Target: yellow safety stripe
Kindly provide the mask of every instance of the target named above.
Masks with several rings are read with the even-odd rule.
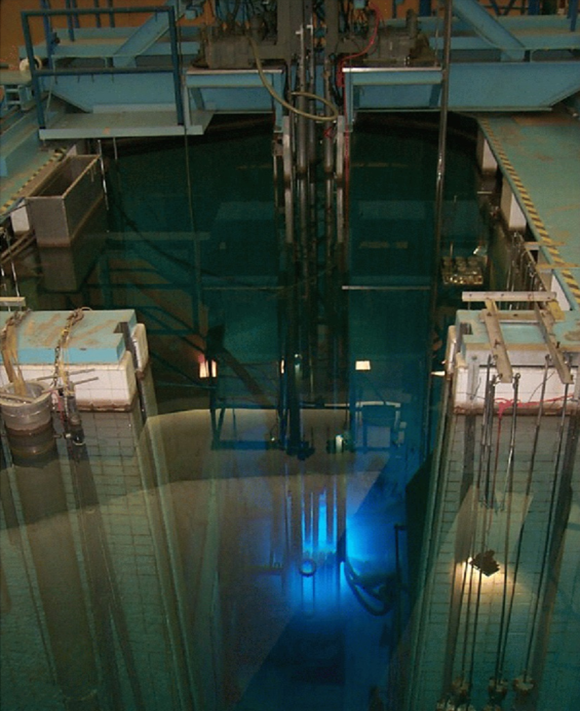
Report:
[[[61,158],[67,150],[63,148],[59,148],[54,151],[52,156],[40,167],[32,173],[23,185],[19,189],[17,194],[13,196],[0,207],[0,217],[9,210],[18,198],[18,193],[25,189],[50,163],[61,159]]]
[[[553,261],[554,266],[558,267],[567,285],[580,306],[580,287],[569,269],[560,268],[567,263],[560,254],[556,244],[549,234],[525,186],[492,129],[487,118],[481,118],[480,123],[484,129],[494,153],[501,163],[502,167],[508,175],[517,191],[529,219],[533,224],[545,247]]]

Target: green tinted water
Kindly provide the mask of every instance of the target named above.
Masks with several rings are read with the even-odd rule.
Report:
[[[42,458],[24,456],[2,467],[2,706],[10,711],[55,709],[245,711],[352,711],[398,707],[405,682],[409,619],[414,593],[408,565],[421,533],[421,492],[408,496],[405,489],[423,464],[427,373],[432,368],[429,316],[436,133],[374,124],[354,134],[348,263],[330,306],[324,296],[330,280],[323,243],[317,250],[319,264],[309,289],[287,278],[288,263],[282,248],[283,217],[275,202],[269,132],[226,135],[191,142],[186,152],[182,143],[121,147],[118,162],[110,156],[108,235],[90,235],[81,256],[59,257],[61,282],[48,273],[25,284],[35,308],[133,307],[148,330],[152,368],[145,381],[149,417],[144,424],[140,412],[84,415],[85,444],[73,445],[61,438]],[[445,232],[455,249],[473,250],[479,236],[471,151],[460,142],[451,149]],[[287,320],[291,313],[314,314],[308,334]],[[217,379],[201,378],[201,362],[217,361]]]

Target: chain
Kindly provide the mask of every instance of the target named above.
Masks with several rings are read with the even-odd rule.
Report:
[[[62,352],[67,346],[71,331],[75,324],[82,320],[84,316],[85,308],[77,308],[70,313],[62,330],[55,349],[53,368],[52,385],[53,389],[56,389],[57,383],[59,376],[65,386],[68,386],[68,377],[64,370],[62,359]]]
[[[11,382],[22,378],[17,362],[16,351],[15,331],[18,326],[30,312],[30,308],[12,314],[0,332],[0,351]],[[68,386],[68,377],[64,371],[62,360],[62,352],[66,347],[73,327],[83,319],[86,308],[82,307],[74,310],[67,317],[65,325],[60,334],[54,353],[52,387],[55,389],[60,375],[64,385]]]
[[[25,309],[16,312],[9,317],[4,326],[1,333],[2,338],[5,338],[5,334],[7,330],[10,326],[18,326],[26,316],[30,313],[30,309]]]

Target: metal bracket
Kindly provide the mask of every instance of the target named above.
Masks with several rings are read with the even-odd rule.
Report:
[[[335,175],[337,181],[342,181],[344,177],[344,163],[345,141],[345,133],[346,131],[345,120],[343,116],[339,116],[336,125],[336,177]]]
[[[467,392],[470,402],[473,403],[477,393],[479,383],[480,371],[480,365],[478,355],[471,355],[468,361],[467,388]]]
[[[26,297],[0,297],[0,307],[9,308],[26,308]]]
[[[489,299],[485,300],[486,309],[482,312],[482,316],[487,332],[490,344],[490,348],[498,374],[498,379],[503,383],[511,382],[513,379],[513,372],[500,324],[500,318],[498,310],[494,300]]]
[[[573,384],[573,377],[569,367],[565,360],[563,352],[560,350],[559,343],[556,338],[553,331],[554,320],[552,315],[547,309],[543,309],[536,304],[535,309],[538,324],[542,333],[552,361],[563,384]]]
[[[511,322],[536,323],[539,328],[549,353],[552,362],[563,384],[572,384],[574,379],[553,330],[555,319],[552,308],[557,296],[552,292],[517,292],[503,291],[501,292],[463,292],[462,297],[463,301],[485,301],[485,308],[481,313],[481,318],[485,325],[489,339],[490,347],[498,373],[498,377],[501,382],[511,382],[513,378],[513,372],[501,327],[501,322]],[[534,311],[522,311],[502,312],[497,309],[496,301],[528,303],[533,303]]]
[[[335,176],[337,184],[336,199],[336,225],[337,243],[341,244],[345,242],[346,238],[345,229],[346,222],[345,215],[345,197],[344,190],[345,167],[344,163],[345,153],[345,130],[346,132],[345,119],[343,116],[339,116],[336,125],[336,171]]]
[[[294,240],[294,223],[293,192],[293,155],[292,124],[290,116],[284,116],[282,120],[282,155],[284,186],[285,216],[286,235],[285,238],[287,244],[292,244]]]
[[[510,302],[514,303],[518,302],[525,303],[549,302],[558,300],[555,292],[541,291],[466,291],[461,293],[463,302],[486,302],[490,301],[497,302]]]

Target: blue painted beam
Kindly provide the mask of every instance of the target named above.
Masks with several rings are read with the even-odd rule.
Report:
[[[580,49],[580,33],[574,33],[567,31],[566,33],[550,35],[535,33],[518,33],[517,38],[525,51],[531,51],[576,50]],[[468,51],[477,53],[481,56],[482,51],[492,49],[487,41],[477,35],[462,35],[452,38],[451,45],[452,51]],[[443,47],[443,39],[439,37],[430,37],[430,46],[437,51],[441,51]]]
[[[374,86],[378,85],[385,86],[424,86],[438,84],[441,82],[442,73],[440,68],[374,68],[370,67],[358,68],[352,68],[344,67],[344,75],[356,86]]]
[[[570,20],[562,16],[537,16],[533,17],[519,16],[495,18],[495,22],[515,37],[525,51],[543,50],[580,49],[580,32],[571,31]],[[112,57],[129,38],[134,28],[91,27],[75,29],[75,41],[71,43],[61,31],[58,44],[49,50],[44,42],[34,44],[34,55],[46,60],[50,55],[56,58],[99,58]],[[493,50],[494,46],[463,20],[457,17],[453,21],[452,51],[470,51]],[[200,47],[197,28],[183,27],[180,34],[180,48],[182,56],[194,56],[198,54]],[[443,42],[437,29],[437,24],[434,18],[421,18],[421,30],[427,34],[432,48],[441,51]],[[140,56],[155,57],[165,57],[171,54],[171,46],[167,39],[163,37],[142,52]],[[405,20],[396,20],[389,23],[394,28],[402,29],[405,25]],[[21,59],[25,56],[21,50]]]
[[[144,71],[127,74],[100,74],[87,69],[85,74],[71,75],[59,74],[57,83],[50,74],[43,78],[46,90],[50,89],[53,95],[86,112],[120,109],[129,112],[132,107],[137,111],[175,108],[174,87],[168,76],[170,69],[166,68],[162,74]],[[184,76],[185,88],[192,93],[192,109],[210,109],[229,112],[242,111],[272,111],[273,100],[263,86],[256,70],[238,70],[216,72],[191,69]],[[282,94],[286,75],[282,69],[267,68],[265,72],[276,91]],[[200,92],[200,104],[195,103],[196,91]]]
[[[570,31],[570,22],[566,17],[558,15],[531,16],[511,15],[506,17],[496,18],[496,22],[501,25],[512,31],[519,29],[526,29]],[[419,18],[420,26],[423,31],[429,34],[434,34],[441,22],[437,17],[433,16]],[[465,32],[472,25],[458,16],[453,18],[452,27],[454,32]],[[404,26],[405,20],[392,21],[393,26]]]
[[[55,59],[74,58],[90,58],[101,59],[114,57],[120,45],[119,41],[103,39],[97,42],[81,42],[77,40],[73,44],[66,41],[61,42],[54,48],[52,55]],[[148,57],[166,57],[171,55],[171,44],[166,41],[158,41],[139,56]],[[197,56],[201,44],[197,41],[181,41],[180,46],[182,55]],[[42,59],[47,55],[43,45],[39,45],[34,54]]]
[[[127,111],[133,105],[136,110],[168,108],[175,108],[174,85],[169,76],[171,70],[167,67],[163,73],[143,72],[124,74],[101,74],[88,72],[84,74],[72,75],[59,75],[56,83],[51,76],[43,77],[43,82],[47,90],[51,89],[52,95],[86,112],[98,111],[101,107],[110,108],[122,106]]]
[[[232,113],[239,112],[268,112],[274,110],[276,130],[280,129],[283,113],[281,105],[274,101],[263,85],[257,70],[221,70],[217,72],[209,70],[197,69],[189,69],[185,76],[185,84],[193,110],[207,110]],[[273,88],[279,95],[283,95],[286,78],[286,72],[281,68],[270,67],[264,70]]]
[[[129,67],[135,65],[135,58],[142,54],[159,40],[170,30],[170,26],[180,19],[184,12],[180,0],[167,0],[164,7],[173,9],[173,12],[154,12],[148,20],[134,31],[131,35],[115,52],[113,56],[113,65],[119,67]]]
[[[72,76],[97,76],[147,73],[152,75],[159,72],[164,73],[171,72],[173,81],[173,92],[176,112],[177,124],[182,126],[184,122],[184,111],[181,79],[180,58],[175,20],[175,10],[170,4],[158,7],[132,7],[116,8],[114,12],[124,14],[136,14],[146,12],[153,12],[167,15],[172,60],[170,67],[116,67],[106,66],[98,68],[64,67],[55,69],[52,65],[47,68],[37,68],[33,52],[32,36],[30,25],[30,19],[40,17],[44,19],[54,16],[68,17],[92,14],[106,14],[108,10],[97,9],[92,10],[86,9],[23,11],[21,15],[23,31],[36,106],[38,125],[40,129],[46,129],[46,124],[42,100],[42,78],[47,75],[53,77],[56,84],[59,77]],[[181,0],[168,0],[169,3],[177,2],[181,12]]]
[[[576,61],[563,62],[550,62],[514,63],[498,62],[452,64],[450,70],[450,86],[449,109],[459,111],[509,111],[546,110],[559,101],[580,91],[580,63]],[[432,69],[402,69],[344,68],[348,121],[352,121],[357,110],[438,110],[440,97],[439,86],[437,82],[439,71]]]
[[[141,108],[133,106],[124,107],[120,105],[107,111],[101,110],[91,113],[69,113],[47,122],[47,128],[37,131],[41,140],[76,140],[86,138],[140,137],[165,136],[203,135],[212,117],[211,112],[191,111],[187,113],[184,127],[178,124],[175,108]]]
[[[12,175],[21,163],[35,155],[39,148],[38,142],[37,127],[35,120],[35,114],[31,112],[18,116],[18,120],[12,123],[7,129],[2,132],[0,147],[0,178],[4,179]]]
[[[453,12],[472,27],[474,31],[488,42],[492,46],[502,50],[503,55],[510,60],[516,61],[524,59],[524,48],[518,39],[485,10],[476,0],[453,0]]]
[[[571,61],[514,63],[498,62],[452,64],[450,72],[450,108],[454,110],[477,111],[499,111],[548,109],[557,102],[580,91],[580,62]],[[53,94],[89,112],[134,112],[169,111],[174,105],[174,86],[167,74],[94,75],[90,73],[82,76],[60,76],[52,88]],[[348,117],[351,121],[357,110],[438,110],[440,100],[440,70],[436,68],[345,68]],[[190,69],[183,77],[186,94],[186,112],[267,112],[275,110],[278,126],[282,113],[263,87],[256,70],[241,70],[228,72]],[[278,92],[282,92],[285,74],[278,69],[269,71],[270,80]]]

